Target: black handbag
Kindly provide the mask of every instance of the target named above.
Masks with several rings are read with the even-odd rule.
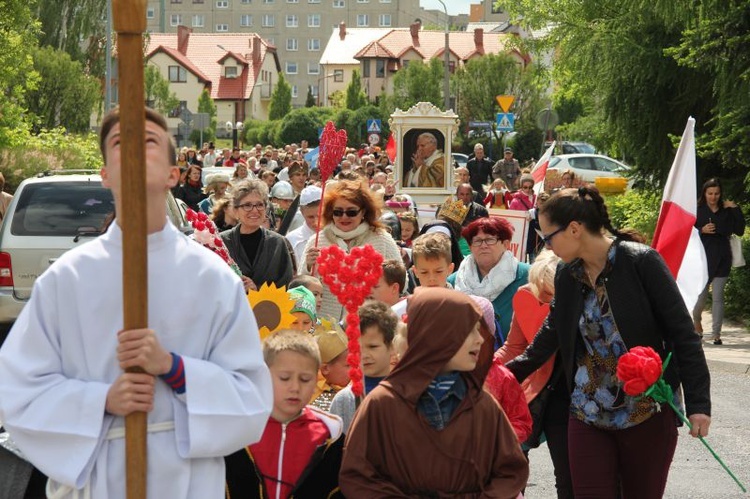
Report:
[[[544,426],[544,421],[546,409],[550,398],[557,386],[562,372],[562,367],[557,361],[552,373],[544,388],[540,392],[528,405],[532,420],[532,431],[527,440],[522,443],[523,447],[528,449],[537,448],[542,442],[542,438]]]

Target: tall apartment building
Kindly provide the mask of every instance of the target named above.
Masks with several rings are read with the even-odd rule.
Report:
[[[332,29],[337,29],[342,20],[347,26],[380,28],[407,27],[420,16],[419,0],[149,0],[147,6],[148,31],[171,33],[176,32],[179,25],[191,27],[195,33],[257,33],[276,48],[283,73],[292,86],[293,106],[304,106],[308,87],[316,98],[319,90],[324,87],[324,78],[320,65],[320,59]]]

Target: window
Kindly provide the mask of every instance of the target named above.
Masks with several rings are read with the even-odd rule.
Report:
[[[376,75],[375,73],[376,78],[384,78],[385,76],[385,62],[387,62],[383,59],[376,59],[376,71],[375,69]]]
[[[320,43],[320,39],[314,38],[312,39],[308,39],[308,51],[320,51],[320,47],[321,47]]]
[[[362,75],[365,79],[370,77],[370,71],[371,61],[368,59],[366,59],[362,61]]]
[[[243,4],[250,4],[251,2],[251,0],[241,0],[240,3]]]
[[[311,94],[313,97],[317,97],[319,92],[318,86],[314,85],[309,86]]]
[[[147,10],[147,19],[154,19],[155,17],[155,11],[154,7],[148,7]]]
[[[217,0],[216,3],[216,7],[221,9],[225,9],[229,7],[229,1],[227,0]]]
[[[174,4],[181,4],[182,2],[182,0],[171,0],[171,3]]]
[[[263,0],[263,3],[266,4],[273,4],[275,0]]]
[[[286,0],[287,3],[291,3],[295,4],[299,3],[299,0]]]
[[[275,46],[275,38],[271,37],[265,39],[269,45],[271,45]]]
[[[320,66],[319,62],[308,62],[308,74],[312,75],[316,75],[320,74]]]
[[[320,27],[321,25],[321,15],[319,14],[309,14],[308,17],[308,27]]]
[[[204,0],[192,0],[193,4],[203,4],[204,2]]]
[[[369,0],[357,0],[357,3],[369,3]]]
[[[262,18],[262,26],[265,27],[274,27],[275,25],[275,19],[273,14],[264,14]]]
[[[239,69],[235,66],[225,66],[224,71],[225,72],[224,76],[227,78],[236,78],[238,74],[237,69]]]
[[[296,62],[286,62],[286,71],[284,71],[288,74],[297,74],[298,72],[298,67]]]
[[[243,27],[249,27],[253,25],[253,16],[249,14],[244,14],[240,16],[240,26]]]
[[[369,25],[369,15],[367,14],[358,14],[357,17],[357,27],[368,27]]]
[[[216,32],[227,32],[229,31],[229,27],[228,24],[216,24],[215,29]]]
[[[321,0],[308,0],[308,3],[311,4],[320,4],[321,2]]]
[[[298,49],[298,40],[295,38],[291,38],[287,39],[286,47],[288,51],[297,51]]]
[[[338,69],[333,71],[333,78],[334,82],[343,82],[344,80],[344,72],[342,69]]]
[[[298,96],[298,89],[297,85],[293,85],[292,88],[291,95],[292,93],[292,98],[297,98]]]
[[[336,8],[345,8],[345,0],[333,0],[333,7]]]
[[[392,23],[392,21],[391,14],[381,14],[379,17],[379,26],[382,27],[390,27]]]
[[[299,23],[299,20],[297,15],[291,14],[286,16],[286,27],[289,28],[294,28],[298,27]]]
[[[187,73],[186,69],[180,66],[168,66],[169,80],[171,82],[186,82],[187,77]]]
[[[173,27],[178,26],[182,24],[182,15],[180,14],[171,14],[170,19],[170,25]]]
[[[204,27],[205,23],[205,16],[203,15],[193,15],[192,20],[192,26],[195,27],[200,27],[200,28]]]
[[[379,0],[381,4],[382,3],[390,3],[393,1],[391,0]]]

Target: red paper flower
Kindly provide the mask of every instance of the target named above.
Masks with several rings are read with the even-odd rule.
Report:
[[[328,121],[321,136],[318,161],[317,164],[321,174],[321,178],[324,184],[333,172],[343,156],[346,148],[347,138],[347,132],[343,129],[337,131],[333,123],[334,122]]]
[[[639,346],[631,349],[619,359],[617,369],[617,377],[624,382],[623,388],[626,394],[633,396],[637,396],[644,392],[660,378],[662,370],[662,361],[659,355],[650,347],[643,347]]]

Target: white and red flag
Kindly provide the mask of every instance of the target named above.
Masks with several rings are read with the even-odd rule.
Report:
[[[551,145],[542,156],[532,169],[531,174],[534,179],[534,186],[533,191],[537,197],[544,187],[544,182],[551,157],[556,144],[555,140]]]
[[[697,207],[696,164],[694,132],[695,119],[690,117],[686,126],[665,186],[661,208],[652,245],[662,256],[676,281],[686,306],[691,313],[700,293],[704,288],[708,280],[707,261],[698,231],[695,227]]]

